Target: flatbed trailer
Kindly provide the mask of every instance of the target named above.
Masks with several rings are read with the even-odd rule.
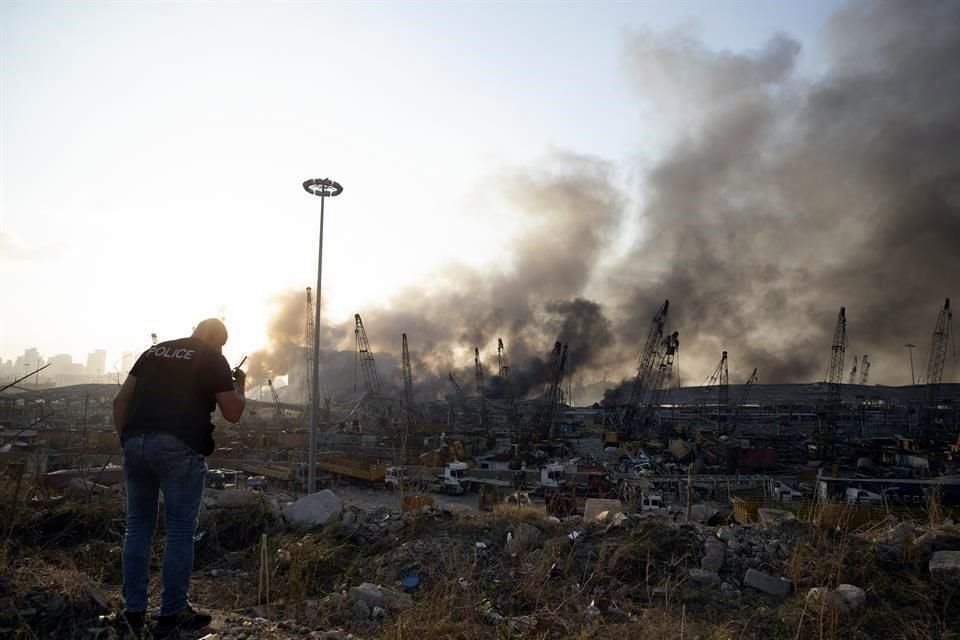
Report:
[[[473,476],[470,476],[459,479],[467,492],[478,490],[483,487],[493,487],[499,489],[511,489],[515,488],[513,483],[510,481],[491,478],[485,478]]]

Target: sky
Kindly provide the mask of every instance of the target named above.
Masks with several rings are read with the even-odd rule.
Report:
[[[344,184],[343,195],[327,202],[324,232],[323,313],[335,324],[387,304],[409,286],[427,287],[436,275],[454,268],[484,269],[511,263],[512,241],[524,233],[528,222],[500,192],[504,175],[533,166],[560,152],[607,161],[630,210],[644,207],[643,174],[662,157],[683,120],[644,100],[644,88],[628,78],[627,42],[637,34],[690,33],[711,51],[741,53],[761,50],[780,31],[800,44],[796,73],[813,78],[824,72],[823,28],[841,2],[753,2],[512,3],[84,3],[4,2],[0,7],[0,270],[0,359],[12,359],[31,346],[48,355],[70,353],[78,360],[95,348],[108,348],[111,358],[146,347],[151,331],[163,338],[179,337],[204,316],[224,316],[232,334],[225,352],[231,360],[264,346],[277,294],[315,284],[320,203],[299,186],[307,178],[330,177]],[[625,223],[609,251],[627,254],[643,226]]]

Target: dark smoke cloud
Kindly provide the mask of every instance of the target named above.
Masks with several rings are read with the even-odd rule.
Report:
[[[389,307],[367,310],[362,315],[374,351],[398,351],[400,332],[406,332],[417,361],[413,367],[427,397],[442,397],[451,390],[446,375],[452,370],[465,391],[474,389],[473,346],[479,346],[487,380],[497,388],[496,339],[503,337],[510,361],[512,385],[520,395],[537,394],[545,379],[546,362],[555,340],[569,340],[575,350],[573,365],[587,371],[602,364],[613,341],[609,323],[600,304],[584,299],[595,265],[609,245],[622,216],[624,198],[611,183],[611,167],[597,159],[569,154],[556,154],[538,170],[503,176],[504,197],[524,219],[526,232],[513,241],[510,264],[497,271],[450,268],[437,275],[429,289],[415,288],[400,294]],[[347,335],[348,325],[340,326],[340,335]]]
[[[681,331],[680,377],[697,385],[714,369],[723,349],[730,352],[731,382],[742,382],[756,366],[763,382],[806,382],[824,379],[838,307],[847,306],[849,355],[870,353],[872,383],[909,384],[903,342],[914,342],[924,354],[939,306],[960,277],[960,140],[960,2],[859,2],[833,16],[824,34],[828,71],[812,81],[795,72],[801,45],[780,33],[756,52],[714,52],[684,33],[634,33],[626,40],[627,77],[672,133],[662,158],[646,172],[636,220],[627,219],[629,198],[613,185],[613,167],[597,159],[557,153],[538,168],[504,177],[504,197],[523,218],[525,231],[513,243],[511,264],[485,270],[451,267],[379,308],[360,310],[375,353],[394,353],[393,365],[382,365],[381,375],[399,389],[400,333],[408,333],[419,398],[441,398],[451,393],[446,373],[452,370],[469,396],[473,393],[473,346],[480,346],[491,392],[502,393],[496,374],[496,338],[504,337],[519,394],[533,396],[542,389],[547,358],[555,340],[568,341],[575,374],[585,385],[630,372],[652,316],[665,297],[671,300],[670,330]],[[270,329],[277,357],[302,331],[302,305],[281,312]],[[349,355],[353,349],[353,318],[330,327],[327,340]],[[638,221],[641,238],[610,268],[616,235]]]
[[[594,266],[608,246],[622,215],[624,199],[610,181],[611,166],[594,158],[557,153],[540,170],[503,175],[504,197],[523,218],[528,230],[512,242],[511,263],[500,270],[474,270],[452,265],[431,279],[431,288],[415,287],[401,293],[386,307],[360,311],[382,378],[395,389],[400,387],[399,370],[380,364],[382,353],[400,354],[400,333],[407,332],[418,396],[422,399],[443,398],[452,391],[447,374],[452,371],[468,396],[475,393],[473,347],[480,347],[486,382],[498,394],[496,338],[504,338],[511,367],[512,386],[519,395],[537,394],[545,380],[546,362],[555,340],[570,341],[574,367],[587,372],[604,364],[615,341],[601,305],[579,296],[586,294]],[[270,347],[259,355],[264,368],[279,372],[290,368],[295,348],[303,343],[303,293],[291,292],[278,299],[279,309],[269,328]],[[329,328],[331,341],[344,353],[354,351],[354,320],[350,318]]]
[[[902,343],[928,344],[937,310],[960,276],[960,75],[955,71],[960,54],[960,5],[954,2],[854,3],[831,20],[826,35],[831,67],[824,77],[808,83],[792,72],[800,46],[781,34],[760,51],[747,54],[713,53],[684,36],[636,35],[628,45],[628,67],[641,93],[665,111],[673,108],[683,131],[663,161],[650,172],[642,215],[646,234],[627,259],[626,280],[645,281],[623,300],[629,315],[617,333],[637,341],[657,300],[671,298],[672,326],[681,331],[689,382],[700,382],[725,348],[731,352],[731,367],[743,379],[755,365],[769,383],[823,379],[836,315],[841,305],[847,306],[850,355],[870,353],[875,381],[909,383]]]

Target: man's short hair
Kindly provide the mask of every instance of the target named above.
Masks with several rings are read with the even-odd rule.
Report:
[[[200,339],[206,343],[216,348],[222,347],[227,341],[228,335],[227,330],[223,322],[216,318],[209,318],[200,322],[193,331],[192,337]]]

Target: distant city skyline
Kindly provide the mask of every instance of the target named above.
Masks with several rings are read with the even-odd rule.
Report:
[[[132,367],[140,352],[124,351],[109,355],[108,350],[98,348],[75,360],[75,355],[66,353],[48,354],[36,347],[28,347],[23,353],[13,357],[0,353],[0,380],[10,381],[21,377],[39,368],[49,365],[34,376],[24,380],[24,384],[53,384],[60,386],[92,382],[116,382],[118,375],[121,382]],[[110,365],[112,355],[116,356]]]

